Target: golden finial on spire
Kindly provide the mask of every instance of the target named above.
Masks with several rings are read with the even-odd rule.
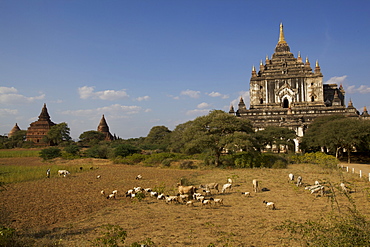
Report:
[[[279,41],[278,42],[279,44],[286,43],[284,36],[283,28],[283,24],[281,22],[280,24],[280,28]]]
[[[306,64],[309,64],[309,60],[307,55],[306,60]]]
[[[252,71],[254,71],[255,73],[256,69],[254,65],[253,64]]]
[[[319,63],[317,59],[316,62],[316,67],[319,67]]]

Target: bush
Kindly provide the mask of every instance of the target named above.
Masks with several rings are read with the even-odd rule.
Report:
[[[234,160],[234,165],[238,168],[254,168],[259,167],[272,168],[276,168],[280,169],[282,168],[286,168],[288,164],[288,161],[283,155],[271,153],[270,153],[248,152],[240,152],[242,153],[237,153],[232,156]]]
[[[4,226],[0,226],[0,246],[12,246],[12,245],[14,242],[15,233],[15,229],[3,227]]]
[[[139,153],[141,150],[138,148],[129,144],[119,144],[119,145],[115,147],[113,153],[114,153],[114,157],[124,157],[137,153]]]
[[[191,169],[195,168],[194,163],[193,161],[189,160],[185,160],[181,162],[180,165],[180,169]]]
[[[173,161],[175,161],[187,158],[187,156],[182,154],[170,153],[152,153],[148,158],[143,161],[145,164],[152,165],[157,165],[162,164],[163,161],[169,159],[170,159]]]
[[[339,162],[334,156],[325,154],[326,153],[319,152],[315,152],[317,153],[306,153],[303,155],[295,155],[290,157],[292,163],[300,164],[301,163],[307,163],[319,165],[320,167],[325,168],[333,169],[337,168],[337,166]]]
[[[150,156],[136,153],[131,155],[130,155],[123,158],[122,157],[118,157],[113,160],[115,164],[126,164],[131,165],[138,164],[143,161]]]
[[[323,247],[330,246],[334,247],[351,246],[370,246],[370,222],[357,211],[353,209],[349,209],[347,213],[340,212],[336,213],[332,212],[331,214],[327,215],[316,221],[307,220],[306,222],[300,223],[289,220],[283,223],[278,229],[287,231],[290,235],[288,239],[301,242],[303,246],[312,246]]]
[[[69,145],[65,147],[64,150],[67,153],[73,155],[71,156],[76,156],[78,155],[80,151],[80,147],[76,145]]]
[[[61,156],[61,150],[59,148],[55,147],[49,147],[51,148],[46,148],[41,150],[39,154],[39,158],[40,157],[44,160],[48,160],[56,158]]]
[[[124,243],[125,239],[126,239],[127,235],[126,231],[123,230],[123,228],[117,225],[115,225],[107,224],[100,227],[104,230],[101,230],[101,236],[95,239],[93,242],[96,246],[107,246],[114,247],[119,246],[118,242]]]
[[[109,151],[110,151],[107,145],[96,145],[90,148],[85,151],[85,155],[88,157],[94,158],[107,159],[109,156]]]

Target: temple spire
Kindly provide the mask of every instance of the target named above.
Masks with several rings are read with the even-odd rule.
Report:
[[[256,77],[257,75],[255,66],[253,64],[252,71],[252,77]]]
[[[284,36],[283,25],[284,24],[280,23],[280,30],[279,39],[278,43],[281,44],[287,43],[286,42]]]
[[[275,48],[275,53],[290,53],[290,49],[286,41],[285,40],[283,28],[283,24],[281,23],[280,22],[280,27],[279,40]]]

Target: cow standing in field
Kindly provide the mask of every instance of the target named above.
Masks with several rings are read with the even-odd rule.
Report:
[[[253,188],[255,193],[257,193],[259,189],[258,182],[255,178],[252,182],[253,184]]]
[[[51,168],[47,169],[46,173],[46,177],[49,178],[50,178],[50,169]]]

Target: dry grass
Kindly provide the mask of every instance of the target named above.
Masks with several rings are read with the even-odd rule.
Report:
[[[292,165],[287,169],[276,169],[186,170],[120,165],[115,165],[97,160],[85,161],[100,169],[82,173],[73,173],[70,177],[64,178],[54,177],[50,179],[45,178],[38,181],[19,183],[8,186],[6,191],[1,192],[1,207],[0,224],[14,227],[26,236],[30,236],[39,243],[51,241],[68,246],[91,246],[91,240],[95,239],[101,226],[105,224],[119,225],[128,232],[127,244],[144,240],[149,237],[158,246],[208,246],[211,242],[217,246],[293,246],[285,241],[286,233],[275,229],[287,219],[303,222],[308,219],[316,219],[332,210],[332,204],[329,197],[315,197],[302,187],[298,187],[288,181],[289,172],[302,176],[304,185],[312,184],[317,180],[335,185],[344,180],[349,183],[353,191],[352,195],[360,212],[370,216],[369,197],[370,183],[351,174],[326,170],[310,165]],[[170,204],[148,197],[141,201],[125,198],[123,193],[134,186],[163,188],[168,195],[176,195],[176,184],[181,178],[188,183],[195,185],[214,182],[225,183],[230,176],[234,182],[233,190],[224,194],[213,194],[213,198],[224,198],[224,206],[203,207],[198,201],[193,208],[182,204]],[[103,189],[109,192],[115,189],[119,191],[117,200],[108,200],[99,193]],[[252,179],[258,179],[261,187],[269,189],[269,191],[256,193],[252,192]],[[343,211],[348,204],[346,197],[337,192],[336,197]],[[278,210],[268,210],[262,200],[275,202]],[[14,159],[0,159],[0,164],[15,161]],[[251,191],[251,197],[245,197],[240,192]],[[143,176],[142,180],[134,179],[139,173]],[[80,165],[68,162],[65,166],[76,166]],[[30,158],[26,163],[31,165]],[[100,180],[95,177],[101,175]]]

